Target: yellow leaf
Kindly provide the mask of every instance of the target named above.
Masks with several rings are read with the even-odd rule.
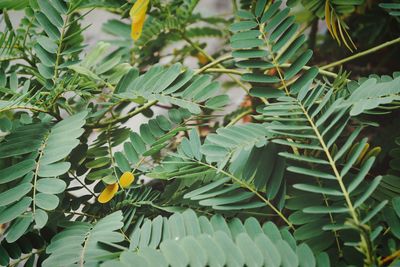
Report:
[[[130,16],[132,21],[131,30],[131,35],[132,39],[136,41],[140,37],[145,19],[147,8],[148,8],[149,0],[137,0],[133,6],[130,11]]]
[[[366,154],[362,160],[361,164],[359,165],[363,165],[369,158],[373,157],[377,157],[382,150],[381,147],[377,146],[372,149]]]
[[[369,143],[366,143],[364,147],[358,157],[354,165],[358,165],[361,161],[367,152],[370,146]]]
[[[325,7],[325,17],[326,25],[328,29],[328,30],[331,34],[333,37],[333,34],[331,26],[330,5],[329,0],[326,0]]]
[[[198,60],[201,65],[204,65],[209,62],[208,58],[202,53],[198,53],[196,56]]]
[[[124,172],[121,176],[119,182],[122,188],[127,188],[131,185],[134,180],[135,177],[134,176],[131,172]]]
[[[106,203],[110,201],[114,196],[118,190],[119,187],[117,183],[115,183],[113,184],[107,185],[106,187],[101,193],[98,198],[98,202],[102,203]]]
[[[331,18],[332,22],[331,24],[334,37],[334,38],[338,43],[340,47],[341,45],[341,44],[340,40],[338,36],[336,22],[336,18],[333,14]]]

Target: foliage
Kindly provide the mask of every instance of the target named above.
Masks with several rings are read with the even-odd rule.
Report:
[[[336,0],[290,1],[244,0],[232,2],[233,11],[226,15],[211,15],[198,9],[205,1],[189,0],[100,1],[96,0],[32,0],[1,2],[0,65],[0,223],[2,236],[0,244],[0,266],[361,266],[396,266],[400,260],[400,153],[399,128],[400,86],[399,65],[394,60],[400,42],[399,5],[396,1],[378,4],[373,1],[342,1]],[[102,22],[103,31],[113,36],[88,47],[86,17],[98,9],[103,9],[121,18]],[[220,47],[212,53],[208,38],[218,39]],[[366,50],[341,58],[366,44],[376,44]],[[13,16],[16,11],[25,14],[17,26]],[[318,28],[318,19],[326,19],[326,32]],[[244,90],[245,96],[242,100],[236,90]],[[365,39],[365,29],[372,31]],[[389,33],[379,26],[392,29]],[[354,26],[353,21],[365,21]],[[340,50],[341,43],[348,48]]]

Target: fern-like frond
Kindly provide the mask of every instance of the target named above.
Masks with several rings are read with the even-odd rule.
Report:
[[[84,58],[82,61],[77,64],[71,64],[67,67],[75,72],[87,77],[92,81],[96,83],[94,87],[98,84],[109,87],[114,90],[116,84],[120,81],[120,80],[131,68],[129,64],[122,62],[122,56],[114,53],[108,54],[107,53],[109,50],[111,45],[103,42],[99,42]]]
[[[109,251],[100,247],[98,243],[117,243],[124,240],[124,235],[117,231],[121,229],[123,225],[122,220],[123,219],[121,211],[117,211],[101,219],[97,222],[93,224],[78,222],[73,223],[54,237],[52,239],[45,252],[51,255],[43,262],[43,266],[65,266],[77,264],[81,266],[88,265],[96,265],[100,262],[102,257],[109,255]],[[68,258],[64,256],[68,254]]]
[[[178,133],[187,129],[183,122],[190,117],[190,113],[184,109],[178,109],[176,110],[170,110],[170,114],[169,118],[165,116],[159,115],[155,119],[150,119],[148,123],[144,123],[140,127],[139,133],[131,132],[129,141],[124,143],[122,152],[116,152],[114,156],[117,164],[121,171],[130,171],[132,168],[142,170],[142,163],[145,157],[151,156],[157,153],[168,145],[173,137],[177,135]]]
[[[84,48],[80,44],[82,40],[79,34],[83,31],[77,23],[77,20],[73,20],[70,12],[72,12],[71,5],[63,0],[56,0],[52,1],[46,0],[39,0],[35,7],[32,19],[36,21],[35,26],[39,26],[37,30],[38,34],[35,36],[30,36],[35,42],[33,49],[39,61],[38,68],[39,73],[38,77],[47,88],[51,88],[63,69],[77,59],[76,54]]]
[[[204,195],[199,202],[190,195],[195,193],[189,193],[182,197],[194,200],[200,205],[226,211],[233,210],[242,210],[251,209],[263,206],[268,207],[281,217],[288,225],[292,226],[281,210],[284,204],[285,186],[282,182],[284,171],[284,161],[278,159],[277,150],[275,144],[270,144],[258,148],[254,145],[265,143],[265,137],[258,136],[259,140],[252,143],[245,140],[244,133],[251,136],[257,136],[263,131],[253,125],[245,125],[241,127],[225,127],[223,132],[232,138],[231,146],[226,142],[216,144],[216,139],[211,137],[214,143],[205,143],[202,147],[200,139],[196,131],[192,130],[188,139],[184,138],[173,157],[167,158],[148,175],[155,178],[168,180],[177,179],[187,180],[192,179],[202,180],[205,184],[201,191]],[[227,150],[228,146],[236,155],[230,167],[224,167],[231,159],[231,155]],[[220,183],[218,179],[225,179],[226,176],[232,183]],[[263,161],[261,154],[269,157],[269,161]],[[257,130],[256,134],[248,134],[252,130]],[[217,161],[219,165],[213,165]],[[273,199],[279,195],[279,199]]]
[[[298,91],[305,83],[315,78],[318,72],[316,68],[311,68],[304,73],[302,78],[298,78],[298,74],[311,58],[312,54],[312,50],[301,51],[301,48],[305,41],[305,36],[298,34],[299,25],[295,23],[293,16],[288,16],[290,9],[286,8],[282,10],[279,9],[281,2],[277,1],[266,7],[264,1],[258,1],[254,12],[240,11],[236,14],[241,20],[231,25],[230,30],[234,33],[230,39],[231,45],[234,50],[232,54],[236,61],[237,67],[248,69],[250,72],[243,74],[241,79],[252,84],[251,95],[260,97],[273,98],[283,95],[285,90],[288,90],[288,84],[294,83],[292,87],[292,91]],[[282,65],[288,61],[292,62],[287,70],[283,72]],[[277,90],[273,87],[278,87],[283,90]]]
[[[145,74],[141,75],[129,83],[125,90],[116,96],[126,99],[136,99],[140,97],[144,98],[150,101],[158,101],[164,104],[172,104],[187,109],[194,114],[200,113],[202,107],[210,109],[217,109],[226,105],[228,98],[226,95],[216,95],[219,88],[219,83],[212,81],[212,77],[208,75],[195,75],[192,70],[182,71],[182,65],[178,63],[168,68],[160,66],[155,66],[149,69]]]
[[[140,125],[138,133],[132,131],[127,128],[115,126],[107,128],[98,136],[96,140],[87,152],[87,155],[83,162],[85,164],[79,169],[78,176],[89,171],[86,176],[87,181],[96,181],[101,180],[107,184],[116,182],[123,172],[129,172],[138,170],[138,172],[146,172],[151,166],[151,157],[154,156],[171,143],[171,139],[179,133],[187,129],[184,122],[191,117],[190,112],[185,109],[171,109],[168,116],[159,115],[145,123]],[[123,149],[115,149],[121,145]],[[144,163],[145,159],[150,159],[148,160]],[[115,152],[112,150],[120,150]]]
[[[47,224],[48,217],[47,212],[55,209],[59,204],[59,194],[65,191],[66,183],[62,180],[56,177],[66,173],[72,164],[64,160],[79,143],[78,138],[82,135],[84,131],[81,127],[84,125],[87,112],[81,112],[51,126],[47,123],[36,123],[20,127],[7,136],[3,141],[0,150],[0,158],[7,159],[16,163],[1,170],[0,184],[7,184],[9,188],[0,194],[2,198],[0,205],[2,209],[0,220],[1,224],[13,221],[17,219],[18,223],[13,223],[9,231],[14,231],[13,239],[23,235],[32,223],[36,229],[40,229]],[[18,157],[23,155],[27,156],[21,162]]]
[[[283,152],[279,154],[292,161],[287,170],[305,179],[300,183],[294,183],[293,188],[312,194],[319,194],[323,197],[320,206],[309,206],[302,209],[304,214],[317,214],[321,220],[320,216],[327,216],[327,221],[331,221],[332,226],[325,226],[324,229],[339,229],[348,227],[343,225],[347,216],[339,215],[345,213],[350,214],[353,224],[359,229],[364,223],[360,215],[360,209],[380,183],[382,177],[377,177],[371,181],[367,181],[366,177],[373,164],[375,158],[371,157],[361,165],[358,171],[352,169],[353,165],[362,154],[367,140],[363,139],[353,151],[349,157],[343,158],[361,131],[361,128],[356,129],[345,141],[340,141],[342,144],[335,153],[332,148],[342,134],[349,120],[348,106],[342,104],[347,100],[340,98],[332,99],[333,89],[328,89],[320,85],[315,87],[304,86],[296,96],[287,96],[279,98],[279,103],[271,104],[264,108],[262,112],[266,120],[276,121],[275,117],[280,122],[271,122],[267,127],[271,133],[276,135],[272,142],[287,146],[294,152]],[[371,251],[363,251],[368,257],[372,257]],[[316,177],[314,181],[306,177]]]
[[[373,109],[386,106],[386,109],[388,109],[388,104],[394,104],[391,109],[395,108],[399,108],[400,92],[400,75],[395,73],[393,79],[391,77],[387,77],[383,79],[374,77],[371,77],[367,79],[363,79],[358,82],[351,81],[347,86],[347,87],[351,94],[343,103],[344,106],[351,106],[350,115],[353,116],[358,115],[362,113],[374,113]]]
[[[105,267],[117,264],[137,264],[141,266],[250,266],[279,266],[283,265],[294,266],[311,264],[315,265],[316,261],[309,247],[304,244],[297,244],[286,228],[280,229],[270,221],[261,226],[255,218],[248,218],[244,223],[238,219],[226,220],[220,215],[214,215],[209,219],[204,216],[198,217],[191,209],[181,213],[175,213],[169,217],[158,216],[152,220],[146,219],[138,221],[130,237],[130,244],[129,251],[125,251],[120,254],[119,258],[105,263]],[[326,258],[325,253],[320,256]]]

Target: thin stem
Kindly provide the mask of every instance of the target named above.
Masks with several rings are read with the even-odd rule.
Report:
[[[184,34],[182,34],[182,38],[186,41],[195,49],[201,53],[211,61],[215,61],[216,60],[203,49],[196,44],[189,38]],[[249,94],[249,88],[246,87],[240,80],[228,73],[227,75],[233,80],[248,94]],[[222,69],[226,69],[223,65],[219,64],[217,64],[218,68]]]
[[[84,259],[85,255],[88,242],[91,233],[89,232],[87,236],[85,238],[82,250],[80,254],[79,266],[84,267],[85,260]]]
[[[9,106],[11,107],[6,107],[0,110],[0,112],[2,112],[10,110],[18,109],[22,109],[38,112],[47,113],[51,114],[52,113],[48,111],[43,109],[33,107],[23,106]]]
[[[104,128],[109,126],[110,125],[123,121],[136,115],[140,113],[154,105],[159,101],[155,100],[150,102],[149,102],[142,106],[137,108],[131,112],[130,112],[125,115],[121,117],[109,120],[101,123],[102,122],[100,122],[96,124],[89,124],[85,126],[90,129],[97,128]]]
[[[239,114],[229,122],[227,126],[230,126],[235,124],[241,119],[247,115],[252,113],[252,109],[247,109],[249,110],[246,110],[243,112]]]
[[[323,75],[328,77],[337,78],[339,75],[336,73],[324,70],[320,68],[318,68],[318,72]],[[284,63],[286,64],[282,64],[278,67],[287,68],[291,66],[291,64],[289,63]],[[306,65],[302,67],[302,69],[307,70],[311,68],[311,67]],[[350,79],[346,79],[347,82],[351,81]]]
[[[70,172],[70,173],[73,177],[75,179],[91,194],[95,199],[96,197],[96,196],[94,192],[88,188],[86,184],[81,181],[80,180],[76,175]]]
[[[25,260],[29,259],[32,255],[39,254],[45,250],[44,248],[40,249],[36,250],[38,251],[32,252],[20,258],[11,264],[10,263],[9,267],[13,267],[19,265],[19,263],[20,263]]]
[[[109,125],[107,130],[106,133],[107,138],[108,152],[110,157],[111,163],[112,168],[119,187],[124,191],[125,191],[123,187],[120,184],[118,176],[115,165],[115,163],[112,151],[112,145],[110,136],[109,132],[111,127],[111,125]]]
[[[229,55],[216,59],[209,63],[204,66],[196,71],[195,74],[199,74],[210,68],[223,62],[227,60],[229,60],[233,58],[232,55]]]
[[[232,0],[233,13],[235,14],[237,11],[238,10],[238,6],[236,0]]]
[[[339,234],[337,230],[332,230],[335,237],[336,245],[338,249],[339,257],[343,257],[343,252],[340,243],[339,238]],[[325,206],[329,207],[330,206],[328,196],[327,198],[326,194],[322,194],[325,205]],[[330,220],[333,225],[335,222],[334,218],[332,213],[328,213],[329,215]],[[320,182],[320,178],[316,178],[317,183],[320,188],[324,187],[323,186],[321,180]]]
[[[48,139],[49,135],[47,135],[40,148],[40,150],[38,158],[36,162],[36,166],[34,174],[33,185],[33,189],[32,204],[32,208],[33,216],[35,216],[36,208],[36,192],[37,182],[39,171],[40,161],[43,155],[45,147],[46,147],[46,143]]]
[[[212,68],[209,68],[204,71],[204,72],[219,73],[223,73],[230,74],[241,75],[245,73],[242,72],[237,70],[231,69]]]
[[[391,262],[400,257],[400,250],[398,250],[396,251],[390,255],[386,257],[383,258],[380,262],[380,266],[386,265]]]
[[[61,32],[60,38],[56,55],[56,58],[54,70],[54,76],[53,81],[55,82],[57,78],[58,74],[58,69],[61,53],[62,45],[65,34],[65,31],[70,17],[71,16],[67,15],[64,21]]]
[[[369,49],[358,53],[348,57],[342,59],[331,63],[327,65],[320,67],[321,70],[329,69],[330,68],[337,66],[349,61],[362,57],[371,53],[373,53],[382,49],[389,46],[393,45],[397,43],[400,43],[400,37],[387,42]]]
[[[325,142],[313,120],[309,115],[305,107],[299,102],[298,103],[298,104],[302,110],[314,132],[318,140],[321,145],[324,152],[333,171],[337,181],[338,182],[344,197],[350,213],[355,223],[358,225],[360,224],[360,221],[357,214],[355,209],[351,201],[349,192],[347,190],[346,186],[344,185],[343,178],[340,174],[336,166],[336,164]]]
[[[278,209],[268,200],[255,189],[251,186],[245,182],[231,174],[223,170],[219,170],[219,169],[212,165],[207,164],[200,161],[196,161],[197,163],[201,165],[206,166],[227,176],[237,183],[242,187],[245,188],[253,193],[260,199],[278,215],[292,230],[296,230],[295,229],[293,225],[283,213]]]

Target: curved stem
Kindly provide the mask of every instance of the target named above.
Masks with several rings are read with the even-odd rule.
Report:
[[[246,110],[243,112],[239,114],[228,123],[227,126],[230,126],[235,124],[241,119],[247,115],[252,113],[253,110],[251,108],[247,110]]]
[[[154,105],[159,101],[155,100],[150,102],[149,102],[142,106],[137,108],[131,112],[130,112],[125,115],[121,117],[109,120],[104,122],[100,122],[96,124],[90,124],[86,125],[86,128],[92,129],[95,128],[102,128],[107,127],[110,125],[123,121],[136,115],[140,113]]]
[[[207,59],[211,61],[215,61],[216,60],[203,49],[195,43],[183,33],[182,34],[182,38],[186,41],[195,49],[204,55]],[[248,95],[249,93],[249,88],[246,87],[240,80],[228,73],[228,76],[234,80]],[[221,69],[226,69],[223,65],[219,64],[216,65]]]
[[[325,69],[318,68],[318,72],[323,75],[328,77],[337,78],[339,75],[336,73],[324,70]],[[282,64],[278,67],[287,68],[291,66],[291,64],[289,63],[284,63],[286,64]],[[307,70],[311,68],[311,67],[306,65],[302,67],[302,69]],[[346,79],[347,82],[351,81],[350,79]]]
[[[38,112],[46,113],[50,114],[52,113],[46,110],[34,107],[22,106],[11,106],[9,107],[5,107],[7,108],[0,109],[0,112],[2,112],[15,109],[22,109]]]
[[[340,65],[344,63],[361,57],[380,50],[386,47],[393,45],[397,43],[400,43],[400,37],[387,42],[369,49],[358,53],[348,57],[342,59],[320,67],[321,70],[329,69],[330,68]]]
[[[223,62],[227,60],[229,60],[233,58],[232,55],[229,55],[216,59],[209,63],[204,66],[196,71],[195,74],[199,74],[210,68]]]
[[[380,266],[383,265],[385,265],[393,261],[398,258],[400,258],[400,250],[398,250],[396,251],[390,255],[383,258],[380,262]]]

